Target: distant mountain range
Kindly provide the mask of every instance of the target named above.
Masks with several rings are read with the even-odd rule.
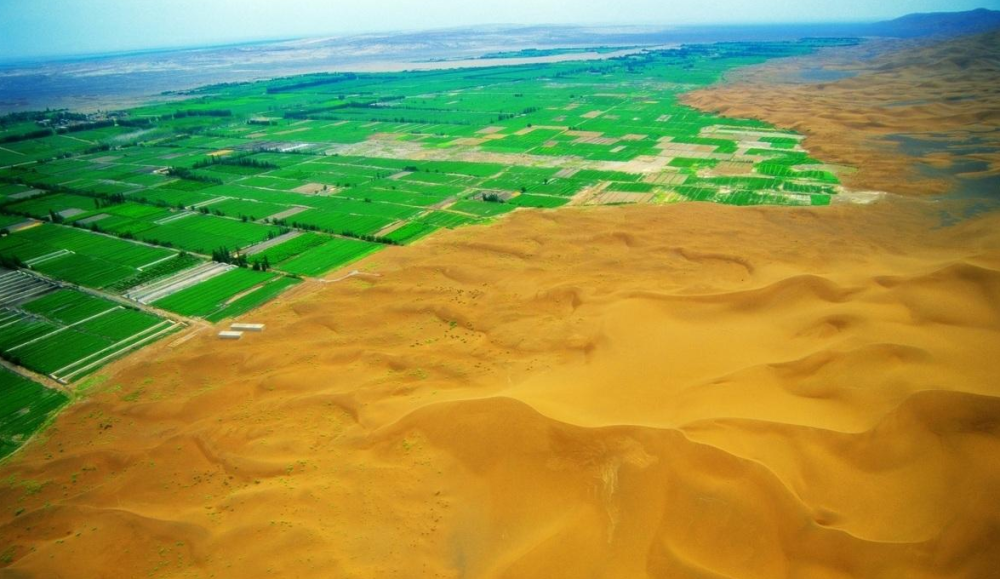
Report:
[[[986,32],[1000,28],[1000,11],[981,9],[963,12],[941,13],[922,13],[906,15],[900,18],[870,25],[866,35],[908,38],[927,36],[956,36]]]

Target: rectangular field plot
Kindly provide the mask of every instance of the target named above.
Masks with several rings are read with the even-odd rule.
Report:
[[[213,212],[217,211],[227,216],[238,217],[242,217],[246,216],[249,220],[254,221],[278,214],[283,212],[289,210],[289,206],[263,202],[248,201],[237,199],[227,199],[216,203],[212,203],[210,207]]]
[[[223,274],[153,302],[154,306],[186,316],[201,317],[207,318],[222,311],[233,302],[254,291],[258,291],[275,278],[277,274],[246,269],[234,269]]]
[[[395,219],[391,217],[385,217],[366,215],[356,215],[330,212],[319,209],[311,209],[289,218],[289,223],[297,227],[314,228],[334,234],[363,235],[372,235],[393,223]]]
[[[221,309],[205,317],[210,321],[215,322],[241,315],[264,304],[275,298],[286,290],[302,282],[297,279],[286,277],[279,277],[255,290],[240,297],[228,303]]]
[[[328,241],[315,247],[310,248],[296,256],[277,265],[277,269],[294,274],[306,276],[320,276],[331,270],[362,258],[382,249],[383,245],[352,239],[332,238]]]
[[[410,222],[399,227],[384,235],[386,238],[393,242],[401,244],[407,244],[432,233],[439,228],[429,223],[419,222]]]
[[[69,401],[69,397],[63,392],[45,387],[31,380],[24,378],[0,367],[0,459],[15,451],[52,417],[57,411]]]
[[[314,233],[301,233],[274,245],[264,250],[253,254],[250,258],[251,263],[259,263],[266,259],[269,264],[273,265],[281,263],[298,255],[310,249],[326,243],[331,237]]]
[[[518,207],[547,208],[553,208],[562,206],[570,201],[566,198],[541,195],[524,194],[511,198],[508,202],[508,204]]]
[[[64,382],[71,381],[140,346],[150,342],[174,330],[175,324],[151,314],[75,290],[62,288],[18,303],[12,303],[0,309],[0,354],[9,361]]]
[[[279,228],[253,223],[194,213],[186,216],[182,215],[142,232],[138,237],[144,240],[202,254],[210,254],[215,250],[223,247],[233,251],[267,240],[269,235],[276,235],[280,233]]]

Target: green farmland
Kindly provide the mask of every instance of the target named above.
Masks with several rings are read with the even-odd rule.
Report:
[[[260,291],[264,291],[274,280],[276,274],[244,269],[234,269],[224,274],[155,302],[154,306],[186,316],[211,317],[231,305],[233,297],[247,298]]]
[[[335,268],[357,260],[379,250],[383,245],[358,240],[333,238],[320,245],[306,250],[296,256],[281,263],[276,268],[294,274],[310,276],[318,275]]]
[[[515,210],[538,211],[573,206],[705,202],[739,205],[827,206],[840,190],[837,170],[814,158],[800,145],[803,137],[756,120],[728,118],[680,105],[679,95],[713,83],[735,68],[854,41],[813,39],[798,42],[728,43],[639,52],[606,60],[398,73],[320,74],[190,90],[185,101],[155,102],[129,110],[93,115],[67,115],[51,111],[20,116],[0,129],[0,355],[10,363],[67,384],[198,319],[214,323],[246,314],[292,287],[332,273],[389,247],[416,244],[440,230],[487,223]],[[66,399],[6,374],[0,453],[8,451]]]

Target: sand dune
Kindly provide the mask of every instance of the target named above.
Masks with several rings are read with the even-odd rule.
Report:
[[[497,225],[453,231],[409,248],[392,249],[363,264],[383,276],[308,286],[254,317],[269,323],[267,333],[224,345],[206,333],[174,348],[165,343],[138,360],[123,361],[90,399],[69,409],[46,435],[7,467],[2,535],[12,547],[9,576],[82,577],[140,576],[551,577],[987,577],[1000,561],[1000,400],[995,378],[1000,368],[1000,217],[993,215],[943,228],[934,204],[901,201],[821,210],[690,205],[519,212]]]
[[[326,284],[308,282],[251,316],[269,329],[238,342],[219,342],[208,332],[159,344],[109,368],[90,396],[66,410],[49,430],[5,465],[0,492],[0,575],[7,577],[408,577],[975,578],[998,576],[1000,554],[1000,213],[953,222],[954,203],[892,196],[868,206],[840,204],[825,208],[747,208],[697,204],[517,211],[494,225],[463,228],[370,257],[360,267],[377,274]],[[818,102],[805,130],[841,138],[827,144],[835,162],[857,142],[879,138],[881,128],[845,133],[814,119],[837,114],[848,92]],[[855,175],[857,185],[873,189],[897,179],[891,167],[911,168],[912,160],[889,153]]]

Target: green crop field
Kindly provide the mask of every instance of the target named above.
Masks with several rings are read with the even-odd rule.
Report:
[[[37,299],[26,303],[21,306],[24,311],[43,316],[62,324],[73,324],[107,310],[113,307],[105,300],[76,291],[65,289],[60,289],[47,294]]]
[[[373,253],[381,249],[382,245],[358,240],[335,238],[315,247],[308,249],[302,253],[277,265],[278,269],[294,274],[309,276],[317,276]]]
[[[286,277],[279,277],[271,280],[258,289],[229,302],[221,308],[205,316],[209,321],[216,322],[244,314],[273,299],[291,287],[302,283],[298,279]]]
[[[233,299],[257,286],[264,284],[274,278],[276,274],[243,269],[235,269],[224,274],[154,302],[157,307],[183,315],[190,316],[207,317],[222,311]]]
[[[62,392],[48,388],[13,373],[0,367],[0,459],[7,456],[18,448],[43,425],[64,405],[69,401],[69,397]]]

